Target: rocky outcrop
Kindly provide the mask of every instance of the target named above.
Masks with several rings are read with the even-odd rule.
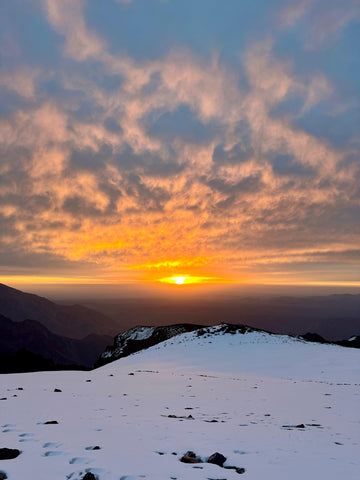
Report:
[[[173,337],[180,334],[200,329],[201,325],[185,324],[178,324],[174,325],[154,327],[148,326],[138,326],[119,334],[115,337],[113,346],[107,347],[105,352],[100,357],[96,365],[96,366],[100,366],[144,349],[148,348]]]

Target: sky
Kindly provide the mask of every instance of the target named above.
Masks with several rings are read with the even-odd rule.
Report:
[[[177,287],[185,283],[286,284],[360,286],[360,167],[359,160],[360,0],[195,0],[2,0],[0,4],[0,283],[141,284],[175,282]]]

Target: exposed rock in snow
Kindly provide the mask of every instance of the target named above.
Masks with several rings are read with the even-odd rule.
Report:
[[[290,337],[249,330],[239,331],[222,325],[179,335],[135,354],[120,359],[91,372],[44,372],[0,375],[0,395],[8,398],[1,406],[0,444],[23,451],[18,457],[3,462],[9,480],[27,479],[30,472],[36,472],[36,480],[82,480],[90,473],[98,480],[194,480],[219,479],[236,480],[245,471],[245,479],[290,480],[319,480],[357,479],[360,466],[359,439],[360,351],[353,348],[343,348],[337,345],[313,343]],[[183,452],[193,451],[202,462],[198,464],[180,462]],[[206,462],[212,452],[220,452],[227,460],[221,466]],[[55,387],[62,390],[61,395],[52,393]],[[44,420],[57,420],[45,425]],[[190,409],[192,418],[187,420]]]
[[[100,366],[157,344],[172,337],[183,333],[192,331],[200,328],[200,325],[182,324],[177,324],[175,325],[155,327],[147,326],[138,326],[117,335],[114,340],[114,345],[111,347],[107,347],[106,351],[101,355],[96,366]]]
[[[21,452],[17,449],[1,448],[0,449],[0,460],[6,460],[13,459],[19,456]]]

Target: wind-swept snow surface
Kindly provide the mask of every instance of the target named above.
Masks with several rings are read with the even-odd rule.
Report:
[[[147,350],[119,360],[91,372],[54,372],[0,375],[0,399],[1,431],[1,447],[16,448],[22,452],[16,459],[0,461],[0,471],[6,472],[8,480],[80,480],[87,471],[92,472],[101,480],[183,480],[228,479],[268,480],[353,479],[358,478],[360,463],[360,350],[305,342],[285,337],[258,332],[222,334],[219,326],[200,336],[196,332],[180,335]],[[213,452],[221,452],[227,459],[224,465],[246,468],[242,477],[234,471],[205,462]],[[184,464],[179,459],[188,450],[192,450],[205,461],[198,464]]]

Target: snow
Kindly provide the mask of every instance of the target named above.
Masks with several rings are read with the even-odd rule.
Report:
[[[121,334],[117,335],[116,342],[119,346],[115,350],[114,352],[111,351],[105,351],[102,355],[103,358],[111,358],[115,352],[118,355],[122,354],[124,349],[129,341],[134,341],[134,340],[138,341],[145,340],[151,337],[156,327],[141,326],[137,326]]]
[[[217,326],[199,338],[195,332],[179,335],[149,349],[119,360],[91,372],[46,372],[0,375],[0,396],[8,399],[0,401],[1,447],[18,448],[23,452],[16,459],[0,461],[0,471],[6,472],[9,480],[32,478],[39,480],[80,480],[87,470],[95,473],[100,480],[161,480],[165,479],[200,480],[210,479],[281,480],[358,478],[360,463],[359,446],[360,408],[360,350],[337,346],[309,343],[284,336],[253,332],[242,334],[215,334]],[[217,450],[228,458],[225,465],[246,468],[242,478],[234,471],[206,463],[191,465],[178,461],[187,450],[192,450],[204,460]],[[59,424],[47,425],[43,422],[57,420]],[[100,445],[100,450],[89,449]],[[302,423],[306,428],[296,428]]]

